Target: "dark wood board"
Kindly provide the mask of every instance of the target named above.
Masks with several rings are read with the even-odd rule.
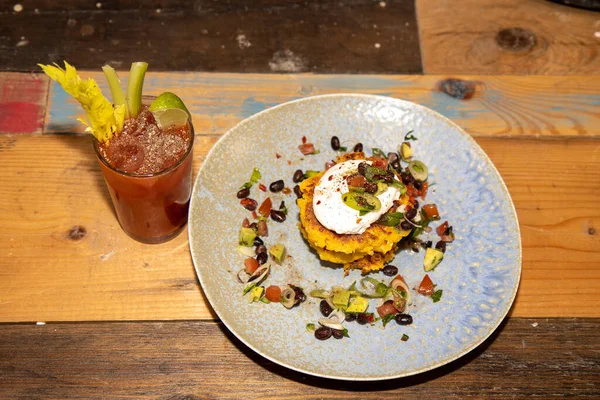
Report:
[[[79,68],[97,70],[107,62],[119,70],[128,70],[132,61],[148,61],[153,71],[273,72],[278,73],[312,72],[319,73],[422,73],[414,0],[382,2],[368,0],[353,0],[341,2],[332,0],[315,2],[262,0],[228,1],[159,1],[139,0],[131,2],[111,1],[86,2],[69,0],[64,2],[42,1],[23,2],[17,7],[18,2],[1,0],[0,5],[0,71],[40,71],[35,64],[68,61]]]
[[[600,391],[600,319],[540,319],[510,318],[483,344],[467,355],[441,368],[408,378],[378,382],[347,382],[311,377],[279,366],[259,356],[230,334],[221,323],[188,321],[170,322],[119,322],[31,325],[0,325],[0,398],[106,398],[214,399],[221,398],[317,399],[335,399],[352,397],[364,399],[405,398],[521,398],[532,396],[543,398],[574,396],[595,399]],[[378,357],[376,354],[365,354],[366,358]]]

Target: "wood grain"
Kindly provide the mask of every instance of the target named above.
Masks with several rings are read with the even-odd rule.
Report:
[[[573,76],[559,77],[446,76],[358,75],[305,75],[179,73],[157,73],[150,71],[145,84],[145,93],[157,95],[166,90],[173,90],[182,97],[192,113],[196,132],[219,135],[243,119],[258,112],[286,101],[314,95],[334,93],[362,93],[383,95],[412,101],[426,106],[451,119],[473,136],[533,138],[540,136],[564,137],[600,136],[600,77]],[[83,115],[79,106],[54,82],[50,91],[49,111],[45,133],[82,132],[83,128],[74,118]],[[104,77],[99,72],[82,72],[82,76],[93,77],[108,95]],[[124,81],[127,74],[121,74]]]
[[[21,12],[12,12],[14,2],[3,1],[0,8],[0,70],[37,71],[36,64],[68,61],[80,68],[98,68],[107,62],[120,70],[128,70],[132,61],[148,61],[154,70],[171,71],[196,71],[356,73],[421,73],[421,66],[418,35],[413,1],[387,2],[384,7],[370,0],[308,2],[295,0],[275,1],[269,0],[221,1],[202,0],[194,1],[110,1],[97,2],[63,1],[26,1]]]
[[[214,318],[198,285],[191,261],[185,232],[171,242],[154,246],[142,245],[128,238],[118,225],[88,137],[47,135],[39,137],[0,138],[0,276],[0,321],[155,320],[184,319],[209,319]],[[524,251],[523,278],[512,316],[600,316],[595,300],[600,290],[600,218],[598,198],[600,194],[600,141],[588,139],[550,140],[511,140],[480,138],[479,143],[499,169],[513,198],[520,220]],[[194,155],[194,174],[218,137],[198,135]],[[531,158],[534,154],[543,154],[545,159]],[[86,234],[80,236],[81,230],[73,227],[85,227]]]
[[[48,398],[72,398],[237,399],[244,398],[267,399],[330,399],[465,398],[469,397],[495,399],[538,397],[542,398],[561,397],[596,398],[600,390],[600,359],[597,340],[600,321],[591,319],[532,319],[510,318],[483,344],[467,355],[443,367],[411,377],[380,382],[344,382],[313,377],[286,369],[263,358],[246,347],[220,324],[204,322],[49,324],[43,326],[21,325],[4,325],[0,331],[0,371],[3,397],[13,399]]]
[[[600,38],[596,35],[600,28],[597,13],[540,0],[527,1],[513,0],[466,0],[458,1],[416,0],[424,71],[428,74],[458,74],[463,73],[521,75],[529,74],[548,75],[598,75],[600,71]]]

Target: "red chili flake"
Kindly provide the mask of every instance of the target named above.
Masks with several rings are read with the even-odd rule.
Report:
[[[319,199],[316,204],[319,205],[321,204],[321,202]]]
[[[291,165],[292,164],[291,160],[287,160],[288,165]]]
[[[330,162],[325,163],[325,168],[326,170],[334,166],[335,164],[335,162],[334,161],[330,161]]]
[[[260,183],[259,185],[259,189],[264,192],[266,192],[267,188],[264,184]]]
[[[277,159],[281,158],[281,155],[278,153],[275,154]]]
[[[306,136],[303,136],[302,138],[302,142],[304,145],[307,141],[307,140]]]

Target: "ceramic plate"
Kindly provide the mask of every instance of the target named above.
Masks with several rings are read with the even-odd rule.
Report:
[[[427,108],[410,102],[380,96],[343,94],[312,97],[279,105],[244,120],[224,135],[210,151],[196,179],[189,215],[189,242],[196,271],[205,294],[218,316],[231,332],[253,350],[276,363],[311,375],[348,380],[378,380],[408,376],[436,368],[465,354],[480,344],[496,329],[508,312],[516,294],[521,272],[521,249],[519,228],[514,207],[502,179],[490,160],[473,139],[448,119]],[[260,170],[264,185],[282,178],[288,187],[293,187],[292,177],[295,170],[322,170],[325,162],[337,156],[330,146],[331,136],[339,136],[343,146],[352,147],[360,141],[368,154],[373,147],[393,152],[411,129],[418,140],[412,142],[414,155],[429,166],[431,187],[426,202],[437,204],[444,219],[454,226],[456,240],[449,246],[444,261],[429,275],[443,292],[442,300],[434,304],[430,298],[417,295],[409,311],[415,321],[409,326],[400,326],[393,322],[382,328],[381,321],[372,326],[346,323],[350,338],[319,341],[306,328],[307,323],[316,323],[320,317],[319,300],[310,298],[298,307],[289,310],[278,304],[249,303],[235,275],[243,266],[243,256],[235,250],[242,218],[250,216],[235,197],[239,187],[248,180],[254,167]],[[291,256],[283,265],[274,268],[264,285],[291,283],[301,287],[308,293],[315,288],[348,287],[362,276],[358,270],[345,277],[342,269],[324,265],[303,239],[297,227],[298,213],[294,195],[262,193],[255,184],[250,196],[260,201],[270,194],[276,207],[283,199],[290,212],[284,223],[269,221],[267,246],[282,242]],[[402,251],[393,260],[411,287],[418,286],[424,275],[423,264],[424,252]],[[303,156],[298,149],[304,135],[320,151],[317,155]],[[371,275],[388,283],[391,278],[377,272]],[[409,341],[400,341],[403,334],[409,335]]]

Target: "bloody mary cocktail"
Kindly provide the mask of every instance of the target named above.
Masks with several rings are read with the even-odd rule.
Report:
[[[121,226],[128,235],[137,240],[146,243],[160,243],[168,240],[178,234],[183,228],[187,220],[191,188],[192,159],[194,134],[192,125],[189,121],[185,126],[162,129],[158,126],[152,113],[144,105],[137,117],[126,120],[122,132],[107,143],[101,143],[94,139],[94,147]]]
[[[94,137],[94,148],[112,199],[120,225],[129,236],[144,243],[161,243],[177,235],[183,228],[187,220],[191,189],[191,179],[194,132],[189,111],[182,100],[173,92],[164,92],[156,97],[142,96],[143,83],[148,64],[144,62],[133,62],[131,68],[125,93],[116,72],[109,64],[102,67],[113,98],[112,102],[105,98],[94,78],[82,79],[74,67],[65,61],[64,66],[38,64],[49,77],[60,84],[64,90],[80,103],[86,114],[87,119],[77,118]]]

